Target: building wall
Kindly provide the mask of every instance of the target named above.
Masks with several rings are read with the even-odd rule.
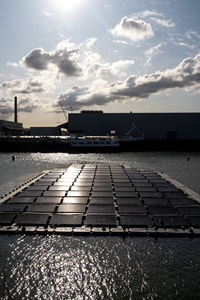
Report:
[[[60,136],[61,134],[60,128],[56,127],[30,127],[30,136]]]
[[[113,113],[85,112],[77,114],[73,113],[69,114],[69,132],[79,132],[85,135],[105,135],[110,134],[111,130],[115,130],[117,135],[124,135],[132,128],[132,124],[136,125],[137,129],[134,133],[136,136],[144,134],[145,139],[200,139],[200,113]]]
[[[23,128],[23,124],[22,123],[18,123],[4,120],[0,120],[0,135],[19,135],[23,134],[24,130]]]

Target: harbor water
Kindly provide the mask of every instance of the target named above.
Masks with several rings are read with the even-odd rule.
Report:
[[[200,238],[168,238],[132,237],[124,239],[120,237],[74,237],[48,235],[43,236],[8,235],[1,235],[0,240],[0,299],[116,299],[200,299]],[[0,194],[3,195],[44,170],[59,168],[66,168],[72,164],[97,163],[107,163],[128,164],[140,169],[145,169],[163,172],[200,194],[199,180],[200,176],[200,153],[154,152],[134,152],[136,153],[92,154],[43,153],[0,153]],[[11,160],[14,154],[15,160]]]

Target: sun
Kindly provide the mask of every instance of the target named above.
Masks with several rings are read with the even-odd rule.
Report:
[[[80,0],[55,0],[54,3],[55,9],[59,11],[64,13],[69,12],[71,12],[76,9],[80,6],[83,0],[82,1]]]

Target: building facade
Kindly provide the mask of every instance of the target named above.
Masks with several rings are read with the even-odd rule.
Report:
[[[101,111],[83,111],[80,113],[69,113],[68,133],[73,134],[73,133],[93,136],[112,135],[123,136],[127,134],[130,135],[139,136],[144,135],[144,139],[171,140],[200,140],[200,113],[128,113],[104,113]]]
[[[23,127],[22,123],[13,122],[4,120],[0,120],[0,136],[19,136],[24,134],[25,129]]]

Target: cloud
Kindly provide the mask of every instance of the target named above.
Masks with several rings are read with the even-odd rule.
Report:
[[[152,29],[151,24],[144,22],[146,21],[139,20],[135,18],[129,18],[126,16],[121,19],[120,23],[116,25],[114,29],[111,30],[111,33],[116,36],[120,36],[128,38],[132,40],[133,41],[143,40],[143,39],[152,37],[154,34]]]
[[[35,69],[33,70],[39,71],[43,71],[48,69],[50,65],[52,65],[56,66],[59,72],[67,76],[80,76],[82,73],[82,69],[79,64],[78,61],[79,53],[79,49],[75,48],[74,44],[70,43],[68,43],[70,42],[65,40],[59,43],[54,51],[45,51],[44,49],[40,48],[34,49],[28,53],[25,57],[22,58],[22,63],[28,68]]]
[[[113,40],[113,42],[121,44],[128,44],[127,41],[121,40]]]
[[[140,16],[138,17],[146,18],[152,16],[163,17],[163,14],[158,12],[155,10],[151,11],[149,10],[145,10],[140,12],[134,15],[136,16]]]
[[[152,17],[150,19],[160,25],[168,28],[171,27],[175,27],[175,23],[170,19],[163,19]]]
[[[198,31],[192,30],[188,30],[186,33],[186,37],[189,39],[193,39],[194,37],[198,39],[200,39],[200,33],[196,32]]]
[[[153,94],[157,94],[170,89],[181,88],[195,88],[200,86],[200,53],[193,58],[189,57],[183,60],[177,67],[161,72],[157,72],[138,77],[134,76],[130,76],[124,81],[119,81],[115,82],[110,85],[104,81],[96,81],[87,87],[72,89],[65,94],[62,94],[59,98],[63,106],[67,108],[71,107],[71,110],[76,110],[86,106],[99,105],[104,105],[110,102],[117,102],[130,101],[148,98]]]
[[[115,75],[119,75],[129,66],[134,64],[134,60],[119,60],[121,61],[117,61],[109,65],[110,64],[101,64],[97,63],[90,66],[88,70],[88,74],[93,75],[94,75],[98,78],[109,77],[107,76]]]
[[[31,78],[24,79],[20,79],[16,80],[6,81],[0,84],[0,89],[4,89],[14,94],[23,94],[40,93],[45,91],[45,86],[43,82],[33,77],[29,77]]]
[[[159,44],[153,47],[146,51],[145,52],[146,58],[147,56],[147,62],[146,60],[145,66],[151,65],[151,61],[153,57],[154,57],[160,53],[161,53],[160,47],[161,49],[162,45],[160,42]]]
[[[86,40],[83,44],[84,45],[86,49],[91,49],[92,46],[96,43],[97,39],[98,38],[96,38],[92,37],[94,38],[90,38]]]
[[[33,101],[32,99],[26,98],[24,99],[20,99],[22,100],[18,101],[18,112],[25,112],[30,113],[34,110],[38,108],[39,106],[37,102],[38,101]],[[10,115],[13,114],[14,110],[14,104],[13,100],[12,100],[8,98],[1,98],[0,101],[0,111],[1,113]]]
[[[183,42],[180,42],[176,43],[176,44],[182,47],[185,47],[190,49],[194,49],[195,47],[195,45],[193,45]]]

